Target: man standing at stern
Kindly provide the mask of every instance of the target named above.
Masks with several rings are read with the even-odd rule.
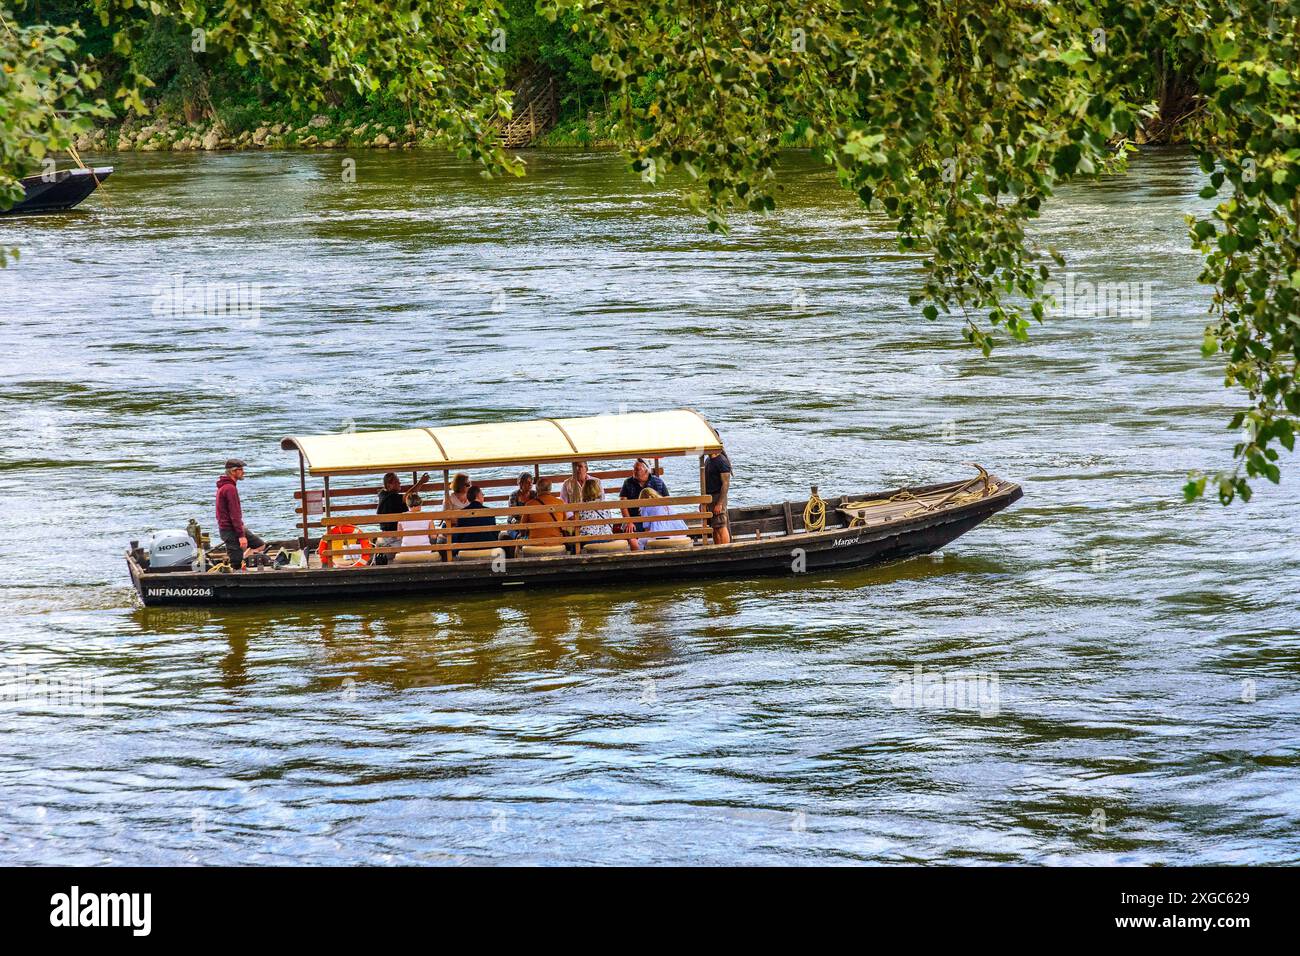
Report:
[[[216,518],[221,541],[225,544],[231,569],[237,571],[242,569],[246,552],[260,552],[265,546],[265,541],[247,529],[244,523],[237,484],[245,475],[245,461],[233,457],[226,461],[224,474],[218,478],[216,489]]]
[[[723,448],[710,453],[705,464],[705,493],[711,496],[710,509],[712,513],[710,523],[714,544],[727,544],[731,541],[727,516],[729,488],[732,476],[732,466]]]

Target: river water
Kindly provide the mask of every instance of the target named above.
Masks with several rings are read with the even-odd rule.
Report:
[[[919,268],[820,168],[792,156],[780,214],[740,221],[729,238],[710,237],[671,195],[639,182],[613,154],[531,153],[526,180],[491,183],[440,153],[361,153],[351,183],[341,154],[114,155],[115,177],[75,215],[0,221],[0,245],[21,247],[22,259],[0,273],[0,551],[0,862],[86,863],[1263,863],[1300,861],[1297,713],[1300,709],[1300,481],[1261,486],[1249,507],[1180,502],[1185,472],[1228,463],[1234,400],[1198,349],[1208,301],[1181,222],[1202,184],[1190,155],[1156,151],[1137,156],[1128,176],[1062,193],[1037,231],[1068,256],[1075,304],[1022,345],[1005,344],[986,360],[963,343],[955,320],[925,323],[905,303]],[[697,407],[722,431],[737,469],[734,503],[755,503],[965,477],[971,460],[1024,484],[1025,499],[934,556],[875,570],[826,576],[229,611],[141,609],[121,558],[128,539],[211,515],[213,482],[230,453],[249,460],[244,509],[256,531],[290,535],[297,459],[277,447],[282,435],[682,407]],[[232,316],[168,315],[174,289],[229,282],[257,308]],[[1088,316],[1087,282],[1123,283],[1135,312]],[[970,692],[966,702],[910,692],[938,680]],[[689,466],[668,472],[670,485],[690,487]]]

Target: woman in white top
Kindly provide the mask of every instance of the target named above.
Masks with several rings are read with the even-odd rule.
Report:
[[[453,476],[451,490],[448,497],[448,504],[444,510],[462,510],[468,507],[468,489],[471,483],[468,475],[464,473],[458,473]]]
[[[684,531],[688,529],[684,520],[678,519],[669,519],[647,522],[644,526],[644,531]],[[672,513],[667,505],[639,505],[639,512],[642,518],[668,515]],[[663,497],[652,488],[646,487],[640,492],[639,499],[657,499]]]
[[[451,488],[445,506],[439,509],[445,511],[465,510],[469,505],[468,490],[471,483],[468,475],[464,473],[458,473],[453,476]],[[443,528],[448,527],[448,521],[444,520],[438,525]],[[441,543],[445,540],[439,535],[436,542]]]

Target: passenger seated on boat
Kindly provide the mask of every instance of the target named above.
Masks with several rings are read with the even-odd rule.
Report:
[[[452,534],[452,543],[457,544],[473,542],[496,541],[498,536],[495,528],[497,520],[484,501],[483,489],[477,485],[472,485],[466,490],[467,504],[463,510],[465,514],[459,515],[455,520],[456,533]],[[459,530],[468,527],[481,527],[493,530],[466,532]],[[455,554],[461,553],[458,549]]]
[[[433,543],[432,522],[428,519],[412,519],[398,523],[398,530],[405,532],[420,532],[415,534],[406,534],[398,536],[401,547],[412,548]],[[403,563],[424,562],[441,559],[438,552],[422,548],[418,550],[404,551],[393,554],[389,563]],[[422,511],[422,499],[418,493],[411,493],[408,497],[409,502],[408,511],[414,513]]]
[[[666,535],[643,539],[645,547],[657,549],[692,547],[690,536],[683,535]],[[646,522],[644,530],[655,532],[678,531],[683,532],[687,530],[686,522],[679,518],[660,518],[662,519]],[[669,506],[647,503],[639,508],[641,517],[658,517],[673,514]],[[646,487],[641,492],[640,499],[649,502],[664,497],[650,487]]]
[[[688,529],[684,520],[678,519],[664,518],[660,520],[650,521],[645,524],[645,531],[684,531]],[[648,503],[638,509],[642,517],[653,517],[666,516],[672,514],[671,508],[667,506]],[[640,499],[658,499],[664,497],[652,487],[645,487],[640,494]]]
[[[561,497],[567,503],[583,502],[583,488],[589,477],[587,461],[576,461],[571,464],[572,476],[564,481],[561,491]]]
[[[583,484],[581,491],[581,502],[597,503],[604,501],[603,487],[599,479],[589,478]],[[582,536],[612,535],[612,525],[608,523],[581,524],[577,533]],[[583,508],[577,516],[582,520],[611,519],[617,516],[612,510],[595,508],[593,509]],[[583,542],[584,548],[597,542]],[[609,537],[604,537],[605,541],[614,540]]]
[[[627,539],[613,539],[614,526],[608,523],[580,525],[579,534],[583,536],[604,536],[592,541],[582,542],[576,545],[584,553],[596,553],[626,551],[631,550]],[[602,484],[599,479],[588,479],[583,488],[583,500],[595,503],[604,501]],[[619,514],[612,509],[596,509],[590,510],[583,508],[580,516],[586,520],[619,518]]]
[[[464,473],[456,473],[452,479],[452,485],[442,511],[454,511],[464,509],[469,503],[466,494],[471,483],[468,475]],[[444,528],[453,527],[456,523],[453,518],[442,521],[440,526]],[[440,544],[446,540],[442,535],[437,540]]]
[[[520,473],[517,482],[517,490],[511,493],[507,502],[507,508],[516,508],[527,504],[534,496],[532,472],[525,471]],[[503,539],[518,539],[526,536],[525,532],[517,527],[500,532]],[[521,515],[509,515],[507,519],[507,525],[519,525]]]
[[[384,475],[376,513],[380,515],[405,513],[407,509],[405,497],[401,490],[401,482],[396,473],[390,471]],[[375,546],[379,548],[399,547],[403,539],[399,536],[381,535],[375,539]],[[374,564],[378,566],[390,563],[395,554],[391,553],[380,553],[375,555]],[[384,522],[379,525],[380,532],[392,532],[398,530],[398,524],[394,522]]]
[[[562,539],[562,530],[557,526],[563,514],[559,512],[538,512],[521,515],[521,522],[529,540],[544,539]],[[559,497],[552,493],[552,484],[548,478],[541,478],[537,483],[536,490],[532,499],[526,503],[530,505],[557,505],[565,503]],[[550,543],[559,544],[557,540]]]
[[[468,491],[471,484],[469,476],[464,473],[456,473],[452,479],[452,486],[448,497],[448,501],[444,510],[458,510],[466,508],[469,504]]]
[[[620,499],[637,500],[646,487],[651,487],[661,495],[668,496],[667,486],[660,477],[653,474],[648,463],[639,457],[634,464],[632,476],[625,480],[620,491]],[[621,531],[630,532],[639,530],[637,526],[640,522],[629,522],[619,526]],[[641,542],[636,539],[630,539],[629,544],[633,550],[640,550]],[[639,508],[631,508],[626,512],[632,518],[639,517]]]
[[[409,520],[409,522],[398,522],[398,531],[410,531],[423,532],[418,535],[399,535],[403,548],[417,548],[421,545],[431,544],[437,539],[433,534],[433,522],[427,518]],[[430,549],[423,550],[399,551],[391,557],[390,564],[411,564],[443,561],[442,552]],[[409,510],[414,511],[425,510],[419,494],[412,494],[408,496],[410,503]]]

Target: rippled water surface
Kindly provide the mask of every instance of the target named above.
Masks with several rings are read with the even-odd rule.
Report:
[[[1062,194],[1038,231],[1067,255],[1075,281],[1149,283],[1150,319],[1062,317],[985,360],[963,344],[955,321],[919,322],[905,302],[919,268],[814,165],[792,156],[785,209],[718,238],[606,154],[532,153],[528,179],[493,183],[439,154],[363,154],[350,184],[337,154],[126,155],[106,189],[71,216],[0,221],[0,245],[21,247],[23,258],[0,275],[0,651],[9,689],[0,704],[0,863],[395,863],[1296,862],[1300,857],[1296,714],[1300,707],[1300,483],[1262,487],[1248,508],[1180,503],[1185,472],[1228,462],[1233,398],[1198,349],[1207,301],[1180,217],[1201,204],[1193,159],[1159,151],[1136,158],[1129,176]],[[737,468],[736,504],[958,477],[973,460],[1024,484],[1026,498],[935,556],[868,571],[815,577],[229,611],[140,609],[121,558],[127,539],[195,518],[210,526],[213,483],[228,453],[249,459],[244,507],[255,530],[288,535],[297,460],[277,447],[282,435],[678,407],[701,409],[723,432]],[[260,318],[172,318],[155,306],[175,282],[260,282]],[[899,690],[920,678],[985,674],[978,706],[911,706]]]

